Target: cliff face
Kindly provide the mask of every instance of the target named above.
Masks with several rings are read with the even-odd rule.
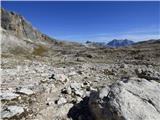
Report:
[[[25,20],[25,18],[18,14],[14,12],[10,12],[5,10],[5,9],[2,8],[1,11],[1,27],[6,30],[12,33],[18,37],[21,38],[27,38],[33,40],[42,40],[53,41],[55,40],[51,38],[44,34],[43,34],[34,28],[33,28],[31,24]]]

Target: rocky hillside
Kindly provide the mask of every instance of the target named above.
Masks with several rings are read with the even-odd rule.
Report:
[[[74,42],[58,41],[47,36],[38,31],[21,16],[14,12],[9,12],[3,9],[1,11],[2,31],[2,50],[1,67],[2,71],[1,78],[1,91],[0,96],[2,108],[1,111],[1,119],[8,120],[159,120],[160,116],[160,95],[159,97],[160,89],[160,44],[159,40],[151,40],[124,47],[112,48],[84,45]]]
[[[6,30],[14,34],[15,35],[20,38],[25,38],[33,40],[41,40],[52,41],[50,40],[54,41],[56,39],[51,38],[48,36],[38,31],[37,29],[33,28],[31,24],[27,21],[26,21],[24,17],[14,12],[10,12],[2,8],[1,9],[1,27]]]

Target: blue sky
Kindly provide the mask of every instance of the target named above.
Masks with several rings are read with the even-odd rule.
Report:
[[[88,40],[92,41],[103,42],[107,42],[113,39],[123,39],[125,38],[137,41],[141,40],[145,40],[153,38],[160,38],[160,2],[135,2],[137,1],[131,2],[132,1],[120,2],[111,1],[91,2],[83,1],[79,2],[73,1],[67,2],[43,1],[35,2],[31,1],[21,2],[12,1],[5,2],[3,1],[1,6],[8,10],[14,11],[24,16],[31,24],[42,32],[52,37],[63,40],[68,40],[73,41],[84,42]]]

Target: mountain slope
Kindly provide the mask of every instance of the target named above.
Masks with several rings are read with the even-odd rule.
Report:
[[[6,9],[1,8],[1,24],[2,42],[2,55],[7,54],[17,55],[21,55],[30,57],[39,55],[37,56],[52,56],[53,53],[54,55],[54,51],[60,50],[62,49],[63,51],[62,47],[70,48],[71,45],[73,49],[80,46],[81,47],[82,45],[78,43],[62,41],[57,40],[46,35],[42,33],[38,30],[33,27],[24,17],[14,12],[5,10]]]
[[[43,34],[36,29],[32,27],[32,25],[26,20],[25,19],[25,18],[20,15],[16,13],[11,11],[11,12],[8,11],[2,8],[1,9],[1,27],[6,30],[12,33],[18,37],[21,38],[27,38],[33,40],[45,40],[52,41],[56,39],[51,38],[48,36],[44,34]]]

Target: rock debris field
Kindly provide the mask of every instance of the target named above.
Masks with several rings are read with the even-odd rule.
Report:
[[[1,110],[0,115],[2,120],[160,120],[160,40],[150,40],[123,47],[102,47],[90,44],[82,44],[73,42],[59,41],[40,32],[34,28],[20,15],[14,12],[8,11],[2,8],[1,10],[2,18],[2,24],[1,28],[2,36],[2,46],[1,69],[1,91],[0,95],[1,103]]]

